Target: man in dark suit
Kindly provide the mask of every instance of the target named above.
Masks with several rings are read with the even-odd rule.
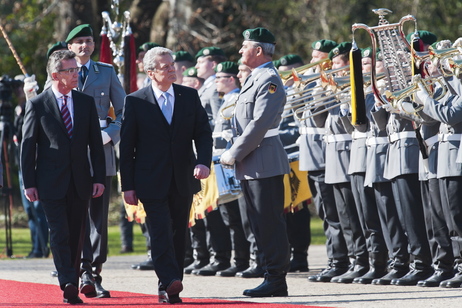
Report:
[[[280,78],[271,60],[274,53],[275,39],[273,34],[265,28],[257,28],[244,31],[244,41],[239,52],[242,56],[241,62],[249,67],[253,71],[246,80],[237,99],[233,126],[235,127],[237,137],[233,138],[233,146],[221,155],[221,163],[225,165],[235,165],[236,178],[240,180],[251,228],[254,234],[258,248],[262,252],[264,260],[263,266],[266,271],[264,282],[258,287],[244,291],[244,295],[253,297],[288,296],[286,277],[289,267],[290,251],[285,220],[283,216],[284,200],[284,190],[283,177],[290,172],[287,155],[280,140],[278,128],[286,100],[286,95]]]
[[[52,86],[44,92],[27,102],[23,130],[23,137],[21,149],[21,162],[26,198],[32,202],[41,200],[50,229],[50,244],[57,272],[60,286],[63,291],[64,302],[72,304],[83,303],[78,296],[78,287],[81,254],[85,232],[85,227],[89,201],[102,195],[104,191],[105,172],[104,153],[96,108],[92,97],[73,90],[77,86],[79,69],[76,62],[74,53],[66,50],[56,52],[50,56],[47,66],[47,71],[52,80]]]
[[[143,203],[147,216],[147,223],[151,238],[151,255],[159,282],[159,302],[181,303],[179,295],[183,288],[182,284],[186,234],[193,194],[200,191],[200,179],[208,178],[212,156],[212,135],[206,111],[202,106],[197,91],[191,88],[173,84],[176,80],[175,68],[171,50],[161,47],[155,47],[147,52],[143,61],[145,70],[152,81],[151,85],[129,95],[125,99],[124,119],[121,130],[120,159],[121,182],[125,200],[128,204],[137,205],[139,200]]]

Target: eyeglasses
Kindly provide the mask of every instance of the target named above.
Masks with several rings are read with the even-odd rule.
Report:
[[[73,74],[77,72],[77,74],[80,70],[80,68],[78,67],[72,67],[74,68],[70,68],[58,70],[58,72],[68,74]]]
[[[217,81],[218,80],[222,78],[231,78],[234,76],[216,76]]]

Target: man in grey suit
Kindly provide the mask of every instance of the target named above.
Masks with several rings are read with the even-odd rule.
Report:
[[[78,69],[73,51],[56,51],[50,58],[47,67],[48,74],[52,80],[52,86],[44,92],[27,102],[23,130],[23,137],[21,149],[21,163],[26,197],[30,202],[41,201],[50,229],[50,245],[65,303],[76,304],[83,302],[78,296],[78,288],[81,254],[84,238],[88,205],[91,198],[98,198],[103,194],[105,173],[104,154],[96,108],[92,97],[73,90],[77,85]]]
[[[114,147],[120,139],[120,129],[125,93],[112,65],[92,61],[90,58],[94,50],[93,31],[87,23],[76,27],[71,31],[66,39],[69,50],[73,51],[76,55],[77,64],[80,68],[80,77],[78,81],[78,90],[93,97],[100,122],[102,140],[104,147],[106,171],[106,190],[101,198],[92,199],[92,203],[89,209],[89,223],[87,227],[87,235],[84,246],[82,258],[82,288],[89,291],[85,293],[85,297],[110,297],[110,293],[101,286],[102,279],[100,274],[107,257],[107,228],[111,181],[116,174],[116,163]],[[114,112],[113,119],[109,118],[111,105]],[[94,288],[88,287],[93,285]]]
[[[239,52],[242,56],[241,62],[249,67],[252,71],[242,88],[236,104],[234,120],[234,125],[236,132],[231,148],[221,155],[221,163],[225,165],[235,165],[236,178],[240,180],[247,207],[247,212],[252,230],[255,236],[258,248],[262,251],[264,259],[265,278],[262,284],[255,288],[244,291],[244,295],[253,297],[288,296],[286,277],[289,267],[290,251],[285,220],[283,215],[284,201],[284,190],[283,177],[290,172],[287,156],[280,139],[278,129],[286,99],[285,91],[281,80],[271,60],[274,53],[275,43],[275,36],[265,28],[254,28],[243,31],[244,41]]]
[[[144,59],[144,67],[152,82],[152,86],[146,87],[127,96],[121,133],[120,157],[121,182],[125,201],[132,205],[138,205],[138,198],[143,204],[148,218],[147,223],[151,241],[151,255],[159,282],[158,289],[160,302],[181,303],[179,295],[183,288],[182,284],[186,234],[193,194],[199,192],[201,188],[199,180],[208,178],[212,156],[212,135],[205,110],[202,106],[196,90],[175,84],[176,78],[172,51],[162,47],[155,47],[147,52]]]

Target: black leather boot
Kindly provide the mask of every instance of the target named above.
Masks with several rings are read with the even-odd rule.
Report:
[[[384,276],[388,273],[387,268],[387,256],[386,252],[381,254],[370,254],[370,268],[368,272],[364,275],[360,277],[355,278],[352,283],[367,284],[371,284],[374,279],[380,278]]]
[[[254,289],[250,289],[244,290],[243,295],[251,297],[269,297],[284,296],[288,296],[288,290],[286,280],[286,274],[276,275],[271,275],[265,272],[265,277],[263,283]]]

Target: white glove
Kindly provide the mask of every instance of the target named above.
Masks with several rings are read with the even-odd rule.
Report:
[[[227,129],[229,130],[223,130],[221,134],[222,134],[222,138],[226,140],[228,143],[233,137],[233,133],[231,129]]]
[[[295,142],[296,145],[300,145],[301,136],[299,136]]]
[[[415,102],[420,105],[424,105],[427,99],[431,97],[430,96],[428,93],[427,89],[423,86],[421,82],[418,83],[419,91],[416,92],[414,96],[415,98]]]
[[[108,133],[103,130],[102,129],[101,133],[103,144],[104,145],[108,143],[112,140],[110,136],[109,137]]]
[[[344,116],[345,116],[349,114],[350,107],[348,103],[343,103],[340,105],[341,115]]]
[[[459,47],[462,47],[462,37],[459,37],[452,45],[452,47],[457,47],[455,48]]]
[[[37,81],[35,80],[35,76],[34,74],[29,77],[26,77],[24,80],[24,85],[23,89],[25,93],[27,99],[30,99],[38,94],[35,93],[39,90],[37,89],[39,89]]]
[[[224,151],[226,152],[223,152],[220,158],[220,163],[224,165],[233,165],[235,162],[235,158],[232,157],[229,151]]]
[[[402,110],[407,113],[411,114],[415,112],[417,110],[415,110],[413,105],[412,102],[402,102],[401,105]]]

